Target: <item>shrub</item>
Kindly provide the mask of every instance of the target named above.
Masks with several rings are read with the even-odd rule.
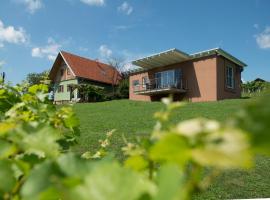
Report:
[[[80,94],[81,102],[98,102],[103,101],[107,98],[106,97],[104,93],[104,88],[98,86],[86,84],[81,84],[77,86],[78,89]]]
[[[117,88],[117,92],[119,97],[124,99],[129,98],[129,80],[127,77],[126,79],[122,79],[119,84]]]

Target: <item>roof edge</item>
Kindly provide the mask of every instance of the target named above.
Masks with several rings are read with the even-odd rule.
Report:
[[[211,49],[195,53],[189,55],[192,56],[194,58],[200,58],[205,56],[212,55],[215,53],[216,53],[223,56],[224,57],[233,62],[242,67],[246,67],[247,65],[247,64],[243,62],[226,51],[220,48],[215,48]]]
[[[134,63],[139,61],[153,57],[158,56],[162,54],[165,54],[171,52],[176,52],[181,54],[187,57],[190,57],[190,55],[182,51],[177,49],[178,48],[174,48],[170,49],[157,53],[150,54],[149,56],[138,58],[140,59],[132,60],[131,63],[135,65]]]
[[[71,71],[74,77],[76,77],[76,75],[67,61],[62,53],[63,52],[65,51],[60,51],[59,53],[62,57],[64,61],[67,65],[68,67]]]

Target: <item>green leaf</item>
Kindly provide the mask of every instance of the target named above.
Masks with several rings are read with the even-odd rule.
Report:
[[[64,119],[65,126],[69,128],[73,128],[78,126],[79,125],[79,121],[77,117],[75,115],[72,115],[68,116],[68,118]]]
[[[193,149],[192,154],[193,159],[198,163],[203,166],[212,166],[222,168],[237,168],[242,167],[247,168],[251,166],[252,160],[252,155],[250,151],[250,147],[248,142],[248,138],[245,132],[235,129],[231,129],[227,128],[218,132],[211,133],[209,136],[205,137],[206,141],[204,145]]]
[[[270,144],[269,146],[270,136],[269,132],[270,128],[270,122],[269,124],[270,115],[270,94],[269,90],[268,90],[265,96],[257,99],[253,101],[247,105],[242,110],[237,113],[237,116],[238,126],[243,129],[246,130],[251,138],[251,142],[253,147],[257,153],[261,153],[270,155]]]
[[[5,141],[0,139],[0,159],[7,158],[11,155],[15,153],[17,149],[15,145],[10,143],[10,142]]]
[[[90,160],[83,159],[78,156],[77,156],[72,153],[67,153],[69,154],[65,154],[58,158],[57,162],[61,170],[66,176],[75,177],[83,177],[90,172],[92,163]]]
[[[36,166],[31,172],[25,183],[22,187],[21,192],[22,197],[26,200],[31,199],[39,199],[40,195],[44,192],[48,190],[53,185],[53,181],[60,175],[59,171],[55,164],[51,162],[45,161],[45,162],[41,164]]]
[[[144,156],[135,155],[130,157],[126,160],[124,165],[128,168],[130,168],[134,170],[139,171],[146,169],[148,165],[148,162],[142,157]]]
[[[16,181],[12,168],[12,163],[10,161],[4,160],[0,160],[0,191],[6,192],[10,192],[13,188],[15,185]]]
[[[60,146],[58,145],[57,141],[60,137],[55,130],[49,127],[43,127],[43,128],[39,130],[34,134],[29,134],[24,137],[22,143],[24,147],[26,154],[34,154],[41,158],[48,157],[55,157],[59,155]]]
[[[181,199],[180,197],[181,193],[180,192],[183,187],[182,188],[183,180],[183,175],[179,169],[180,168],[176,165],[174,165],[168,164],[170,165],[165,165],[160,168],[157,175],[157,179],[158,191],[157,195],[152,199],[157,200],[165,200],[163,199],[170,200]]]
[[[120,165],[116,163],[109,163],[97,165],[95,169],[91,173],[85,177],[84,185],[80,186],[75,189],[75,194],[74,194],[77,199],[84,200],[92,199],[97,200],[106,200],[110,199],[121,200],[137,200],[145,194],[151,194],[155,193],[155,188],[153,184],[139,174],[127,169],[120,167]]]
[[[37,94],[38,92],[47,93],[48,91],[48,86],[43,84],[37,84],[39,85],[34,85],[30,87],[29,86],[28,92],[33,94]]]
[[[5,135],[10,131],[14,129],[16,127],[16,123],[10,122],[0,122],[0,135],[1,137]]]
[[[175,134],[168,134],[164,136],[150,149],[150,157],[155,161],[162,161],[167,162],[176,163],[180,166],[182,166],[189,160],[190,156],[190,151],[188,146],[186,142],[182,137]]]
[[[57,189],[53,187],[49,187],[49,188],[39,194],[39,200],[57,200],[61,199],[61,195]]]

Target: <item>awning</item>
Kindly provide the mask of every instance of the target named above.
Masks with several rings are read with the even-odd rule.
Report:
[[[143,68],[152,68],[157,67],[166,66],[174,64],[190,59],[190,56],[187,54],[179,50],[174,48],[174,49],[169,50],[143,58],[133,61],[132,64],[139,66]]]
[[[134,61],[132,61],[132,64],[140,67],[142,68],[138,71],[154,68],[166,66],[178,63],[185,61],[204,57],[216,54],[216,55],[220,55],[240,66],[244,67],[248,65],[238,59],[227,52],[220,48],[216,48],[207,50],[192,54],[188,54],[179,50],[175,48],[166,51],[148,56]],[[137,70],[133,71],[136,72]]]

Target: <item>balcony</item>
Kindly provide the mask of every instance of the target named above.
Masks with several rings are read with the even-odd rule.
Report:
[[[178,80],[165,80],[160,78],[157,78],[153,79],[147,80],[145,84],[139,84],[135,86],[133,86],[134,92],[135,94],[142,95],[147,95],[151,96],[161,94],[166,94],[185,93],[187,90],[187,82],[182,79]]]

